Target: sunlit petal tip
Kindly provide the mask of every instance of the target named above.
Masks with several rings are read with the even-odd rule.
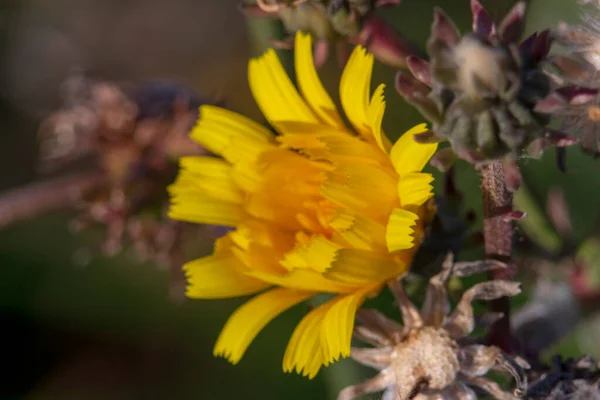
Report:
[[[393,146],[390,152],[390,157],[395,168],[400,176],[413,172],[418,172],[422,170],[429,161],[437,149],[438,145],[437,143],[424,144],[418,143],[413,136],[427,131],[427,124],[423,123],[412,128],[403,134]]]
[[[395,209],[390,217],[386,230],[386,240],[389,252],[394,252],[400,250],[411,249],[414,245],[414,228],[418,219],[417,215],[409,211],[402,209]]]

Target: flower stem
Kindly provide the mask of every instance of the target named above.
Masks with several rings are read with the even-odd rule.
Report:
[[[507,188],[503,165],[501,161],[496,161],[479,168],[482,175],[482,187],[484,218],[484,237],[486,257],[498,260],[511,265],[513,230],[513,224],[511,218],[506,218],[506,214],[512,210],[513,195]],[[510,304],[507,296],[490,302],[491,311],[504,313],[504,317],[498,321],[491,327],[488,337],[488,342],[501,348],[508,353],[512,350],[512,338],[510,326]],[[496,270],[491,272],[490,279],[510,279],[513,274],[512,267],[504,270]]]
[[[18,188],[0,195],[0,229],[11,224],[35,217],[44,213],[66,208],[73,205],[81,193],[105,183],[105,174],[98,171],[89,171],[70,175],[43,182],[36,182],[24,187]]]

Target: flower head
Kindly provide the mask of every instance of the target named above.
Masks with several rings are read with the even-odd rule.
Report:
[[[408,66],[415,77],[399,72],[396,89],[410,102],[419,108],[433,123],[432,133],[423,137],[449,141],[457,155],[471,162],[484,162],[506,157],[517,158],[531,142],[543,136],[545,126],[549,121],[549,117],[533,111],[535,104],[547,96],[550,90],[549,80],[540,67],[550,48],[550,35],[547,31],[532,36],[519,45],[517,41],[522,32],[525,3],[519,1],[496,29],[489,15],[477,0],[471,0],[474,33],[461,36],[454,24],[441,10],[437,9],[427,49],[430,57],[430,63],[412,56],[407,60]]]
[[[218,240],[212,255],[184,265],[189,281],[187,296],[202,299],[235,297],[261,292],[234,312],[223,329],[213,352],[235,363],[239,361],[250,343],[265,325],[283,311],[320,293],[330,293],[332,298],[308,313],[294,331],[284,357],[283,368],[313,377],[321,367],[349,354],[355,313],[366,297],[375,293],[389,280],[407,271],[416,247],[421,241],[423,220],[431,210],[427,206],[432,194],[432,175],[420,172],[436,149],[436,145],[420,145],[413,140],[413,134],[425,130],[424,124],[415,127],[392,145],[383,132],[381,126],[385,108],[382,84],[371,97],[370,85],[373,57],[360,47],[354,51],[343,73],[340,85],[341,103],[355,131],[348,128],[318,78],[313,62],[311,37],[299,32],[296,37],[295,65],[300,93],[289,80],[273,49],[249,63],[249,80],[253,95],[267,119],[280,135],[238,114],[213,106],[201,106],[199,122],[191,134],[194,139],[220,157],[188,157],[181,160],[182,171],[171,189],[172,197],[171,217],[185,221],[229,226],[235,229]]]
[[[497,347],[464,342],[466,337],[474,330],[475,324],[471,302],[475,300],[491,300],[506,296],[516,295],[520,292],[519,283],[497,280],[479,283],[465,292],[452,313],[447,313],[447,283],[452,276],[466,276],[492,268],[505,267],[496,262],[474,262],[453,264],[452,257],[448,255],[441,272],[430,280],[422,310],[418,310],[408,299],[400,282],[395,281],[390,285],[402,313],[404,325],[399,324],[375,310],[360,310],[357,317],[361,323],[356,329],[356,335],[377,348],[352,348],[352,357],[361,363],[381,370],[377,376],[363,383],[346,388],[340,394],[337,400],[350,400],[365,394],[386,390],[385,399],[473,399],[477,397],[471,388],[475,387],[496,399],[507,400],[519,398],[502,390],[498,384],[483,377],[489,371],[493,369],[511,374],[518,384],[514,394],[521,395],[526,388],[527,380],[522,368],[527,364],[523,362],[519,363],[507,356]]]

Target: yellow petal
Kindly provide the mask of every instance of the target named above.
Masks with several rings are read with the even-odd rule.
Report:
[[[331,268],[324,273],[324,276],[329,279],[344,283],[362,286],[377,283],[382,283],[388,280],[392,277],[399,275],[406,270],[406,266],[398,262],[387,254],[365,250],[353,249],[340,249],[337,254],[336,260],[332,263]]]
[[[310,35],[301,32],[297,32],[295,40],[295,67],[299,88],[304,98],[316,113],[324,122],[330,126],[344,129],[344,125],[338,113],[335,105],[321,83],[316,70],[313,58],[312,41]]]
[[[227,226],[234,227],[244,218],[245,214],[241,205],[217,200],[201,194],[197,191],[184,189],[180,190],[176,186],[171,188],[172,199],[168,214],[169,218],[177,220],[195,223]]]
[[[367,53],[366,49],[358,45],[354,50],[349,59],[343,72],[340,83],[340,97],[343,108],[346,115],[352,124],[359,133],[364,136],[371,136],[368,114],[370,91],[370,84],[374,59],[372,54]]]
[[[227,151],[234,151],[236,146],[240,143],[246,146],[262,149],[270,146],[268,145],[274,141],[274,134],[266,128],[248,118],[228,110],[223,109],[215,106],[205,105],[200,107],[200,114],[198,122],[191,132],[191,137],[196,141],[213,153],[224,156]]]
[[[354,290],[356,286],[328,279],[321,274],[311,269],[296,269],[284,275],[279,275],[266,273],[257,269],[252,269],[245,272],[250,276],[271,284],[298,290],[323,292],[328,293],[346,293]]]
[[[385,84],[381,84],[377,88],[372,96],[368,111],[368,116],[369,126],[376,142],[381,150],[387,155],[392,147],[391,143],[383,131],[382,126],[386,105],[383,92],[385,88]]]
[[[359,138],[360,137],[350,135],[342,131],[330,129],[323,129],[315,125],[312,131],[286,130],[284,134],[276,138],[283,146],[298,150],[312,159],[325,161],[334,165],[338,165],[344,161],[347,163],[355,163],[359,162],[374,165],[389,165],[389,157],[377,149],[373,144]]]
[[[332,303],[328,308],[325,316],[320,324],[322,356],[324,365],[328,365],[342,357],[346,357],[350,356],[351,341],[354,325],[355,316],[358,309],[364,301],[366,296],[379,289],[380,285],[374,285],[363,288],[358,291],[348,295],[340,296],[328,303]]]
[[[350,246],[357,249],[370,250],[386,250],[385,233],[386,227],[378,222],[366,217],[355,215],[342,211],[338,210],[330,224]]]
[[[434,179],[432,175],[425,173],[415,172],[413,173],[409,173],[401,177],[398,183],[398,193],[402,206],[402,207],[411,206],[420,206],[433,196],[433,188],[431,185]]]
[[[181,171],[176,182],[169,190],[175,194],[188,190],[196,193],[200,196],[207,196],[216,200],[221,200],[225,202],[240,204],[243,199],[242,193],[232,178],[232,166],[223,160],[215,157],[184,157],[180,159]]]
[[[333,261],[336,253],[341,247],[324,237],[319,235],[315,235],[308,242],[297,247],[291,251],[285,254],[284,259],[279,263],[289,270],[292,270],[300,268],[311,269],[322,273],[328,269]]]
[[[267,324],[284,311],[301,302],[313,296],[316,293],[310,292],[303,292],[287,289],[277,288],[256,296],[237,309],[229,318],[220,334],[213,351],[215,356],[223,356],[235,365],[242,357],[250,344],[256,336]]]
[[[321,345],[321,324],[333,303],[328,302],[310,311],[301,321],[294,331],[285,352],[283,362],[283,368],[284,372],[296,372],[311,379],[315,377],[324,362]]]
[[[414,232],[414,228],[418,219],[418,215],[406,210],[397,208],[393,210],[392,214],[390,216],[386,231],[386,238],[388,249],[391,253],[398,250],[408,249],[413,247],[414,237],[412,236]]]
[[[420,144],[415,141],[413,135],[416,134],[426,132],[427,128],[426,124],[421,124],[414,127],[402,135],[393,146],[390,153],[390,157],[395,169],[401,177],[407,173],[416,172],[420,172],[425,166],[437,149],[437,144]]]
[[[253,278],[243,273],[241,263],[230,253],[225,253],[218,255],[213,255],[194,260],[185,264],[183,268],[188,278],[187,296],[193,298],[209,299],[218,298],[226,298],[242,296],[255,293],[266,288],[271,285],[258,279]]]
[[[259,107],[267,119],[275,126],[277,126],[277,121],[294,121],[316,123],[320,122],[318,118],[302,98],[287,75],[276,54],[273,49],[269,49],[264,55],[256,59],[251,60],[249,64],[249,82],[254,97]]]
[[[347,208],[350,213],[366,216],[375,220],[380,220],[388,215],[393,207],[398,204],[397,187],[397,181],[379,167],[363,164],[350,163],[342,165],[331,172],[325,172],[326,179],[321,188],[321,192],[324,197],[336,204]]]

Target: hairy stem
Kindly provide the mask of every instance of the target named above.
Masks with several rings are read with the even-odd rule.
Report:
[[[0,228],[4,227],[17,222],[35,217],[44,213],[69,207],[78,197],[81,193],[91,189],[100,185],[105,181],[105,176],[100,172],[94,171],[92,172],[84,172],[70,175],[43,182],[34,183],[24,187],[18,188],[0,195]]]
[[[503,165],[501,161],[496,161],[479,168],[482,175],[482,187],[484,218],[484,233],[485,249],[487,258],[495,259],[511,265],[513,231],[512,220],[505,217],[512,209],[513,194],[507,189]],[[491,311],[504,313],[504,316],[491,327],[488,338],[489,343],[498,346],[508,353],[512,350],[510,322],[510,304],[507,296],[490,302]],[[511,268],[494,270],[490,273],[492,279],[510,279],[512,274]]]

